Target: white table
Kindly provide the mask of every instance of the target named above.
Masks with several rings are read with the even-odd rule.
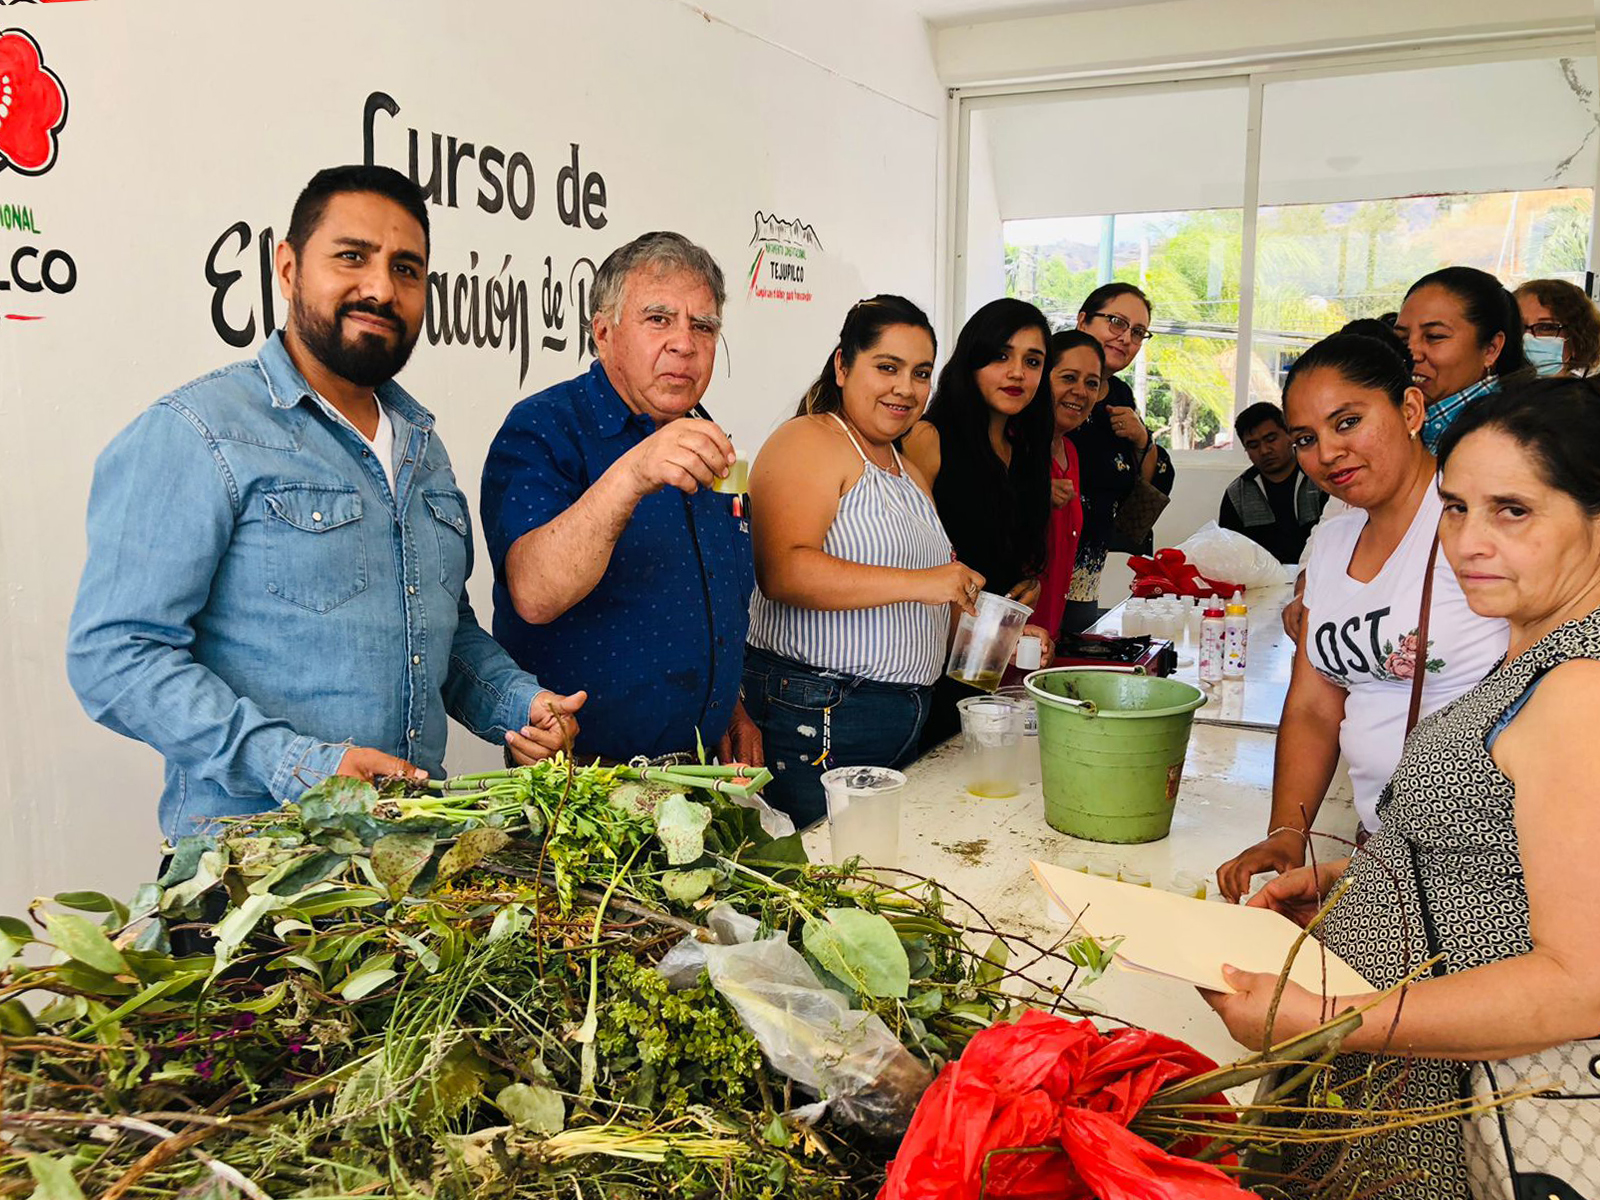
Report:
[[[1275,732],[1197,722],[1192,732],[1170,837],[1153,843],[1121,846],[1087,842],[1059,833],[1045,822],[1041,787],[1026,784],[1017,797],[1004,800],[977,799],[964,792],[959,741],[944,744],[909,768],[901,825],[901,867],[935,878],[978,908],[997,926],[1051,945],[1068,932],[1047,918],[1045,899],[1028,866],[1031,859],[1058,861],[1075,854],[1092,854],[1148,874],[1156,887],[1166,886],[1178,872],[1193,872],[1213,881],[1216,867],[1264,835],[1269,812]],[[1236,1058],[1242,1052],[1195,990],[1183,984],[1114,969],[1084,993],[1107,1011],[1133,1023],[1184,1039],[1221,1062]],[[1270,598],[1258,606],[1252,599],[1252,643],[1266,684],[1284,658],[1284,637]],[[1319,813],[1316,829],[1350,838],[1357,827],[1347,779],[1339,778]],[[817,862],[830,858],[825,824],[806,835],[807,850]],[[1246,689],[1258,680],[1247,674]]]

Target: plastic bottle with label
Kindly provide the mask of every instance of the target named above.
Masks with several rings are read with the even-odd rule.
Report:
[[[1201,623],[1199,650],[1199,679],[1205,683],[1217,683],[1222,679],[1224,646],[1225,614],[1216,601],[1211,601],[1205,609]]]
[[[1248,630],[1248,610],[1242,588],[1236,592],[1225,608],[1224,625],[1222,676],[1231,679],[1243,679],[1246,669]]]

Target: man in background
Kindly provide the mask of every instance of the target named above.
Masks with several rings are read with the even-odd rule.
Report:
[[[1299,468],[1281,408],[1263,401],[1246,408],[1235,421],[1235,433],[1253,465],[1228,485],[1221,503],[1218,523],[1222,528],[1240,532],[1260,544],[1282,563],[1297,563],[1311,530],[1317,524],[1327,498]]]

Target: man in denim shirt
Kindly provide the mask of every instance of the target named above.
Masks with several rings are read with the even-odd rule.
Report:
[[[494,627],[497,639],[525,666],[534,662],[555,687],[580,678],[592,694],[578,751],[609,758],[693,753],[701,742],[725,761],[761,761],[760,735],[738,701],[754,567],[743,498],[710,490],[736,463],[733,445],[698,403],[711,380],[725,294],[722,272],[709,253],[676,232],[644,234],[606,257],[592,287],[595,363],[588,372],[519,402],[508,415],[484,463],[481,512],[496,577]]]
[[[504,742],[521,762],[547,756],[560,746],[585,695],[555,696],[522,670],[478,625],[465,594],[472,546],[468,508],[430,414],[392,381],[417,341],[425,308],[428,216],[420,189],[389,168],[351,166],[321,171],[300,195],[275,270],[291,309],[285,330],[270,336],[258,356],[203,377],[162,398],[115,438],[97,463],[88,512],[89,552],[70,629],[67,671],[81,702],[94,720],[154,747],[166,758],[159,822],[173,840],[218,817],[269,810],[329,776],[429,775],[442,770],[448,713],[484,739]]]

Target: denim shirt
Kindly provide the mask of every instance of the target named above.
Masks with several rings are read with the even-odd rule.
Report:
[[[192,832],[211,818],[261,811],[291,800],[335,770],[348,745],[371,747],[406,759],[436,775],[442,770],[448,713],[485,740],[502,741],[507,728],[524,726],[539,686],[479,627],[465,593],[473,557],[469,509],[429,413],[392,381],[376,389],[395,426],[397,502],[374,455],[305,382],[276,332],[257,356],[196,380],[161,399],[115,438],[97,461],[88,510],[88,557],[70,627],[67,667],[79,700],[93,720],[154,747],[166,760],[159,822],[170,839]]]

